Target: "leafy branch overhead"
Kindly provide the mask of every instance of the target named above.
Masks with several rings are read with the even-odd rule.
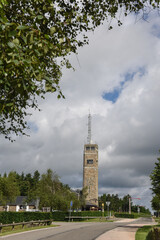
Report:
[[[6,138],[10,138],[10,133],[21,134],[25,134],[24,131],[27,126],[25,119],[27,112],[27,108],[39,108],[36,100],[37,96],[44,98],[45,92],[57,92],[57,98],[64,97],[59,86],[59,82],[62,75],[62,67],[70,68],[72,67],[68,59],[68,55],[72,53],[77,53],[77,49],[89,42],[84,32],[92,31],[106,20],[116,18],[118,25],[122,24],[119,18],[117,18],[117,14],[121,9],[126,17],[131,12],[137,13],[141,10],[145,11],[146,7],[155,8],[159,8],[159,1],[150,1],[150,5],[147,1],[128,1],[124,0],[120,1],[109,0],[109,1],[92,0],[88,1],[84,0],[34,0],[30,1],[26,0],[1,0],[0,3],[0,90],[0,133],[5,135]],[[110,30],[113,27],[109,26]]]

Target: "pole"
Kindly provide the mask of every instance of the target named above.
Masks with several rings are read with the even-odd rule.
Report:
[[[109,216],[109,208],[110,202],[108,201],[106,202],[108,213],[108,218]]]
[[[108,210],[108,218],[109,216],[109,205],[107,206]]]
[[[69,218],[69,222],[70,222],[71,214],[71,208],[73,204],[72,200],[70,203]]]
[[[102,217],[104,217],[104,203],[102,203]]]
[[[129,196],[129,214],[131,214],[131,198]]]

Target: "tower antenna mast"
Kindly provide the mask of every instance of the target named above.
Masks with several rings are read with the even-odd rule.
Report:
[[[92,143],[91,136],[91,115],[89,112],[88,119],[88,132],[87,143],[90,144]]]

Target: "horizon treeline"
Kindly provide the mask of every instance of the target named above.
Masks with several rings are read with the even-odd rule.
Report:
[[[108,210],[106,209],[108,208],[106,202],[110,202],[109,206],[109,210],[111,211],[118,212],[129,212],[129,198],[131,198],[132,197],[128,194],[126,195],[122,198],[119,197],[118,194],[104,194],[100,197],[99,198],[99,204],[102,205],[100,204],[104,203],[104,210]],[[146,206],[133,205],[132,200],[131,202],[131,211],[134,212],[138,212],[138,211],[142,213],[150,214],[150,210],[145,207]]]
[[[72,209],[79,209],[85,206],[85,199],[87,195],[87,188],[78,191],[77,193],[72,191],[68,184],[63,184],[60,180],[60,178],[55,171],[54,173],[51,169],[47,169],[46,173],[40,174],[37,169],[33,174],[29,173],[25,173],[23,172],[20,174],[15,171],[11,171],[11,172],[0,175],[0,205],[4,206],[9,202],[14,202],[17,196],[27,196],[27,203],[34,199],[39,199],[40,201],[39,208],[42,209],[42,207],[49,207],[53,210],[58,210],[65,211],[70,208],[70,203],[72,200],[73,204]],[[129,201],[130,195],[127,195],[122,198],[119,197],[118,194],[104,194],[99,197],[99,206],[101,207],[104,202],[104,209],[107,210],[106,202],[109,201],[110,203],[109,210],[116,212],[128,212],[129,208]],[[138,212],[138,208],[140,208],[140,212],[146,213],[150,213],[149,209],[147,209],[143,206],[134,205],[134,207],[132,203],[132,212]]]
[[[12,171],[7,174],[0,175],[0,205],[6,205],[7,202],[14,202],[17,196],[27,196],[27,203],[34,199],[40,199],[40,206],[39,204],[40,209],[43,207],[49,207],[53,210],[68,210],[70,206],[70,202],[73,201],[73,207],[77,209],[84,203],[82,195],[80,193],[78,198],[76,193],[72,191],[68,185],[64,184],[60,181],[60,177],[54,172],[49,168],[46,173],[40,174],[37,169],[33,174],[29,173],[25,174],[23,172],[20,174],[15,171]]]

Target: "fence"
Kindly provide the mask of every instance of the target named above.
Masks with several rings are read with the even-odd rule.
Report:
[[[14,223],[14,222],[11,224],[2,224],[1,222],[0,227],[0,233],[2,233],[2,228],[11,226],[12,228],[13,231],[14,229],[14,227],[19,225],[23,225],[22,226],[23,229],[25,225],[29,225],[29,226],[33,227],[35,224],[39,226],[41,224],[47,225],[51,224],[52,220],[51,219],[49,220],[42,220],[32,221],[26,222]]]

